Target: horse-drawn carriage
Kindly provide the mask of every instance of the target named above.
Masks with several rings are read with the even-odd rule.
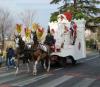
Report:
[[[36,35],[37,35],[35,31],[35,33],[32,33],[32,38],[30,39],[33,39],[29,41],[32,41],[30,42],[31,44],[27,44],[23,41],[21,37],[16,37],[16,41],[14,42],[16,42],[17,54],[16,58],[18,59],[17,66],[16,74],[17,72],[18,74],[19,66],[19,61],[21,56],[23,57],[23,55],[22,55],[24,53],[24,58],[26,58],[26,61],[28,68],[29,71],[29,65],[28,67],[29,61],[28,63],[29,58],[30,57],[26,55],[31,55],[32,59],[33,61],[34,59],[33,74],[36,75],[37,71],[37,65],[40,60],[43,60],[44,63],[42,63],[45,69],[47,69],[48,72],[50,68],[51,63],[52,64],[55,63],[59,63],[63,65],[64,65],[68,62],[69,58],[74,65],[78,59],[84,58],[86,57],[85,40],[85,21],[84,19],[78,20],[72,20],[69,22],[64,14],[60,14],[59,16],[58,14],[58,18],[57,22],[53,22],[49,23],[50,31],[54,36],[55,39],[55,43],[53,47],[52,45],[53,49],[53,52],[49,53],[50,52],[48,46],[38,41],[38,39]],[[24,48],[26,48],[27,46],[27,51],[28,49],[32,50],[30,52],[28,51],[25,53],[23,52]],[[22,50],[22,54],[21,55],[20,53],[21,49]],[[35,42],[33,43],[31,43],[31,42]],[[23,45],[20,44],[24,43],[23,44]],[[28,52],[29,54],[26,53]],[[28,32],[27,34],[29,34]]]

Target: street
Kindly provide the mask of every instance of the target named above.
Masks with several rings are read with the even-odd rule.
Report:
[[[21,68],[21,72],[17,75],[15,75],[15,69],[12,69],[6,70],[6,68],[1,68],[0,71],[0,87],[100,87],[100,56],[97,52],[95,55],[92,55],[92,54],[83,59],[79,60],[77,64],[75,65],[67,64],[66,67],[59,67],[61,66],[52,67],[49,73],[48,73],[41,69],[43,68],[39,68],[38,74],[37,76],[33,76],[32,73],[27,73],[25,69],[23,71]]]

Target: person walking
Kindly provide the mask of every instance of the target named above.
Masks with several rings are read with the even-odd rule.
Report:
[[[6,61],[7,67],[8,68],[11,66],[16,67],[15,60],[14,62],[15,52],[12,46],[9,47],[9,49],[8,47],[6,51],[7,53],[6,59],[7,57]]]
[[[2,55],[3,55],[1,49],[0,52],[0,68],[2,65],[3,60]]]

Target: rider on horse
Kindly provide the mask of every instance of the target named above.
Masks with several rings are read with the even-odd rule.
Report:
[[[54,49],[55,41],[54,37],[50,32],[50,28],[48,26],[48,30],[44,43],[45,44],[49,47],[50,51],[50,53],[56,49]]]

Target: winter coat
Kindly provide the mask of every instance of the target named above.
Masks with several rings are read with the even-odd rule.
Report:
[[[14,57],[15,55],[14,49],[12,48],[8,48],[7,51],[7,57]]]
[[[49,34],[51,35],[47,35],[45,40],[44,44],[51,46],[54,44],[55,44],[55,40],[53,35]]]

